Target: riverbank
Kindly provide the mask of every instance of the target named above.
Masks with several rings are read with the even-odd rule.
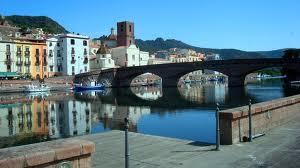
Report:
[[[32,84],[37,85],[41,83],[37,80],[0,80],[0,93],[15,93],[24,92],[24,86]],[[61,77],[57,77],[49,78],[44,80],[44,83],[51,88],[50,91],[64,91],[71,88],[73,83],[73,76],[63,76]]]
[[[293,120],[268,132],[265,136],[255,139],[250,144],[249,142],[222,146],[220,151],[215,151],[215,145],[203,146],[196,142],[162,137],[139,134],[140,133],[129,133],[130,167],[137,168],[143,167],[152,168],[156,167],[175,168],[214,167],[232,168],[247,167],[300,167],[300,140],[300,112]],[[92,156],[92,167],[110,168],[111,167],[124,167],[124,132],[120,131],[111,131],[106,133],[90,135],[81,137],[79,138],[82,139],[92,141],[96,144],[96,152]]]

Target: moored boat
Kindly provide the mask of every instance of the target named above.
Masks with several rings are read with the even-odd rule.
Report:
[[[24,92],[46,92],[50,91],[50,87],[44,84],[36,85],[30,84],[32,85],[29,85],[25,86]]]
[[[74,86],[74,90],[77,92],[79,92],[89,90],[104,90],[105,86],[102,84],[98,84],[95,82],[90,82],[90,84],[83,84],[85,85],[81,84],[77,84]]]

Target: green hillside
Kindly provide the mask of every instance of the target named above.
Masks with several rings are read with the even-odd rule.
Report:
[[[10,24],[21,28],[24,30],[26,30],[28,28],[41,28],[45,31],[44,32],[55,34],[62,33],[66,33],[68,32],[65,28],[55,21],[48,17],[44,16],[25,16],[13,15],[11,16],[6,16],[5,18],[9,23]]]
[[[224,59],[250,59],[261,58],[265,57],[261,54],[256,52],[248,52],[240,50],[234,49],[221,49],[203,48],[192,46],[185,43],[184,42],[173,39],[169,39],[165,40],[161,38],[157,38],[156,40],[147,40],[145,41],[140,39],[136,39],[136,43],[140,48],[141,50],[146,51],[153,53],[160,50],[166,50],[170,48],[181,48],[192,49],[198,52],[207,53],[215,53],[220,54],[220,56]]]

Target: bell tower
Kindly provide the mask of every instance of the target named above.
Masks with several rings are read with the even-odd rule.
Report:
[[[117,25],[117,46],[128,46],[132,44],[135,44],[134,29],[134,23],[132,22],[125,21],[123,22],[118,22]]]

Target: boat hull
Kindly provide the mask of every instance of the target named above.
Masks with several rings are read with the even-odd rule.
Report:
[[[75,86],[74,90],[77,92],[89,90],[104,90],[104,86],[100,85],[102,86]]]

